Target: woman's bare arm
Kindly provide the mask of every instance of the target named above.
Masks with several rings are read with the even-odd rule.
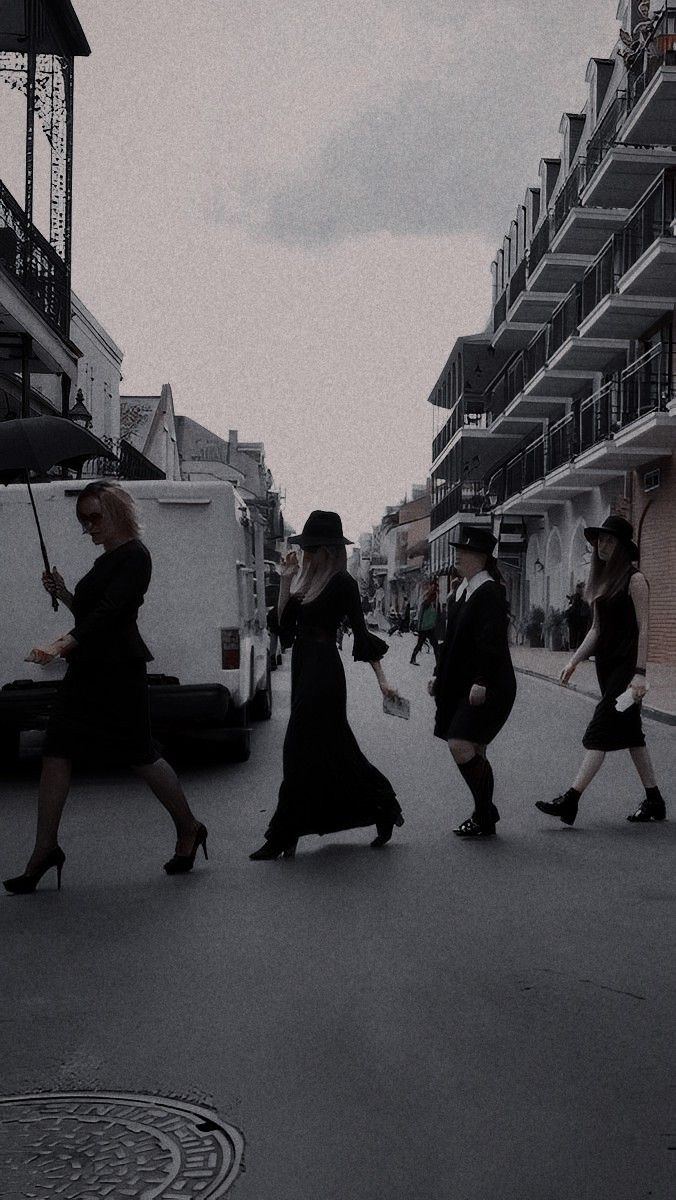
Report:
[[[572,656],[571,661],[576,666],[581,662],[589,658],[597,643],[600,631],[598,616],[596,606],[594,608],[594,616],[592,625],[584,640]]]
[[[637,677],[632,682],[632,686],[643,687],[643,693],[645,692],[644,679],[647,661],[649,626],[649,588],[644,576],[637,572],[631,578],[629,588],[629,592],[634,606],[638,628],[638,648],[636,670]]]

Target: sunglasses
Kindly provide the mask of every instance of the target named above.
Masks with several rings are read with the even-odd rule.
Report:
[[[98,513],[81,514],[78,519],[84,530],[89,526],[95,526],[100,524],[103,519],[103,512],[96,512]]]

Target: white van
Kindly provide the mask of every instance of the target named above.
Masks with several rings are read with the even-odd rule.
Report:
[[[267,720],[272,712],[269,641],[266,622],[262,520],[229,482],[159,481],[123,482],[138,507],[143,539],[152,554],[154,574],[137,622],[154,660],[148,665],[153,728],[160,738],[173,730],[203,735],[216,730],[229,741],[233,757],[243,762],[250,754],[249,716]],[[56,614],[40,580],[43,568],[27,487],[19,484],[0,489],[0,555],[5,634],[0,643],[0,749],[3,758],[17,754],[20,731],[44,728],[56,683],[66,669],[61,659],[45,668],[22,661],[33,646],[49,642],[72,627],[72,615],[61,606]],[[98,550],[81,535],[75,512],[77,496],[88,481],[67,480],[34,485],[33,489],[51,564],[58,568],[70,589],[90,569]]]

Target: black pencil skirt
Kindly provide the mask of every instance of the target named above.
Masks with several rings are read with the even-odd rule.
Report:
[[[43,747],[43,755],[73,759],[84,758],[111,765],[143,766],[151,764],[161,758],[158,749],[152,741],[146,663],[142,660],[130,660],[105,665],[73,662],[69,664],[51,712]]]

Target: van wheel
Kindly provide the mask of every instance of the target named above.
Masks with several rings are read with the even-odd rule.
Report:
[[[251,714],[254,720],[269,720],[272,715],[272,695],[271,672],[271,664],[268,656],[266,672],[266,682],[264,688],[256,693],[250,708]]]

